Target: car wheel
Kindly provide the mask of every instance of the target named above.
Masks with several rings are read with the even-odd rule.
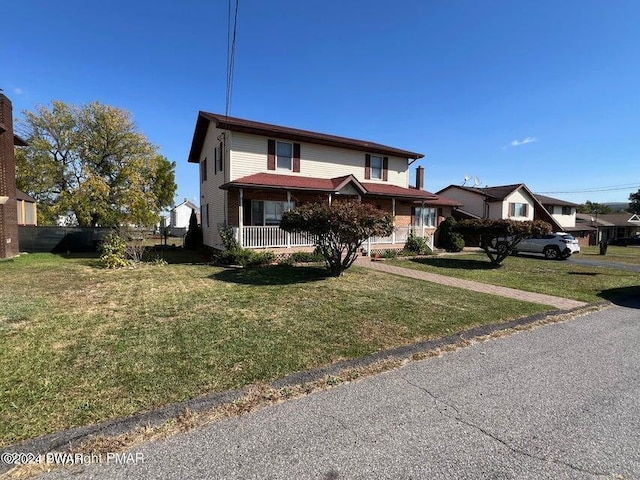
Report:
[[[545,247],[543,252],[546,258],[549,259],[556,259],[560,257],[560,251],[557,247],[553,246],[549,246]]]
[[[506,253],[508,249],[508,246],[506,242],[501,242],[496,245],[496,251],[501,255]]]

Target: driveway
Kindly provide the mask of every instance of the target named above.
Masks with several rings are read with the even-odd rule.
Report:
[[[581,257],[579,256],[572,256],[566,260],[567,262],[579,265],[597,267],[613,268],[614,269],[630,271],[635,271],[640,272],[640,265],[620,263],[618,262],[609,262],[611,261],[593,259]]]
[[[268,408],[133,449],[145,461],[129,465],[99,465],[50,473],[47,478],[161,479],[170,478],[229,479],[273,478],[290,479],[414,478],[419,479],[543,479],[640,478],[640,310],[616,307],[572,320],[473,345],[438,357],[411,363],[402,368]]]

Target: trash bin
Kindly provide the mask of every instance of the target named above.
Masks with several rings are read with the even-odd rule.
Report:
[[[602,255],[606,255],[607,247],[608,246],[606,241],[604,240],[602,240],[599,245],[599,254]]]

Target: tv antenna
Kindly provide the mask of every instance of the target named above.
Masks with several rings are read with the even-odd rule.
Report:
[[[474,177],[474,182],[473,186],[476,187],[480,186],[481,182],[481,181],[478,176]]]
[[[469,182],[470,177],[469,175],[465,175],[463,181],[464,179],[462,186],[465,186],[467,182],[468,180]]]

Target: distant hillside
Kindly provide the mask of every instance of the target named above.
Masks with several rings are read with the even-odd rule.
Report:
[[[624,211],[628,210],[629,206],[629,202],[603,202],[603,205],[609,206],[614,212]]]

